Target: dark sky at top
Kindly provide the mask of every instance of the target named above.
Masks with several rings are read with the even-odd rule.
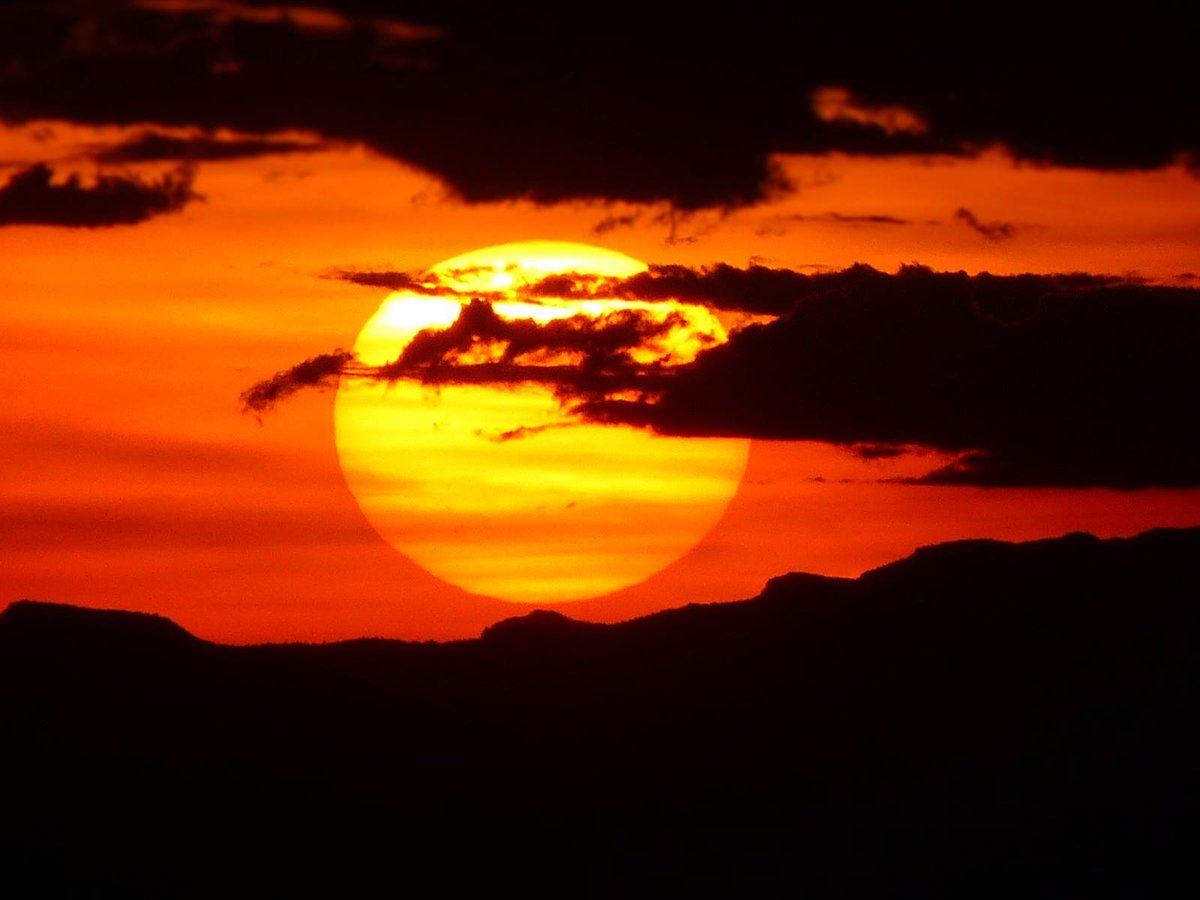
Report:
[[[227,127],[254,134],[299,127],[333,139],[357,140],[444,177],[468,200],[599,198],[671,202],[685,209],[753,202],[778,185],[767,156],[774,152],[965,153],[1000,142],[1022,160],[1116,170],[1157,167],[1200,149],[1191,41],[1188,30],[1159,16],[1092,9],[1071,22],[1012,5],[947,13],[865,10],[853,5],[740,3],[717,15],[692,6],[610,3],[592,8],[560,4],[390,3],[338,0],[307,6],[339,14],[319,21],[270,13],[280,7],[258,3],[186,2],[182,10],[114,3],[52,2],[10,4],[0,11],[0,118]],[[904,107],[927,125],[926,129],[889,130],[866,121],[823,121],[812,111],[814,90],[841,87],[863,108]]]

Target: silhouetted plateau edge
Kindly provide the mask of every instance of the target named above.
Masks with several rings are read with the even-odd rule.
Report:
[[[1200,527],[1102,541],[1085,533],[1026,543],[966,541],[934,546],[850,580],[792,573],[775,579],[752,601],[686,606],[614,625],[585,624],[543,609],[493,625],[478,639],[439,644],[367,639],[320,645],[225,646],[198,640],[160,617],[18,601],[0,615],[0,771],[6,773],[6,816],[0,818],[0,863],[43,879],[42,895],[209,896],[224,890],[263,897],[313,887],[357,896],[387,885],[455,892],[503,885],[555,896],[1180,896],[1197,886],[1188,827],[1200,799],[1194,719],[1200,692]]]
[[[537,608],[486,627],[478,640],[489,642],[547,640],[640,627],[638,623],[654,622],[656,626],[679,622],[705,608],[720,614],[732,614],[797,593],[815,592],[820,597],[839,586],[904,581],[923,575],[960,573],[970,564],[985,568],[1032,562],[1058,554],[1069,554],[1132,545],[1200,545],[1200,527],[1154,529],[1130,538],[1101,539],[1087,532],[1072,532],[1059,537],[1012,543],[993,539],[966,539],[919,547],[909,556],[849,578],[794,572],[770,578],[760,595],[746,600],[711,603],[691,603],[620,623],[597,623],[573,619],[557,610]],[[131,644],[143,642],[214,644],[191,634],[164,615],[115,609],[102,609],[21,598],[0,612],[0,640],[16,635],[29,640],[53,639]],[[366,636],[337,642],[250,645],[242,649],[357,647],[377,643],[407,646],[438,644],[433,641],[410,641]],[[447,642],[453,644],[471,643],[471,639]]]

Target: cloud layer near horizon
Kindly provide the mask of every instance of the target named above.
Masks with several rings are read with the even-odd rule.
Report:
[[[49,166],[39,163],[14,173],[0,189],[0,225],[47,225],[90,228],[136,224],[158,215],[179,211],[188,203],[201,198],[192,190],[193,174],[185,167],[154,180],[146,180],[133,175],[100,175],[90,184],[84,184],[78,175],[73,174],[59,182],[54,181],[54,172]]]
[[[715,308],[778,315],[774,322],[748,326],[685,366],[635,363],[629,352],[649,331],[631,318],[617,343],[602,328],[567,319],[554,324],[556,333],[530,322],[504,323],[482,299],[471,302],[451,329],[423,333],[409,348],[437,348],[433,353],[404,352],[392,365],[372,368],[331,356],[323,369],[312,360],[248,390],[242,401],[255,412],[302,386],[329,386],[340,376],[387,380],[405,378],[434,383],[541,383],[553,387],[567,412],[578,421],[644,426],[671,435],[826,441],[869,445],[885,453],[914,445],[959,454],[957,462],[924,478],[934,484],[1145,487],[1200,485],[1200,367],[1191,344],[1200,329],[1200,292],[1084,275],[973,276],[909,267],[894,276],[861,265],[839,272],[812,275],[786,270],[661,266],[619,282],[556,275],[530,288],[529,295],[600,296],[703,302]],[[468,363],[472,349],[510,340],[519,332],[526,347],[585,351],[581,365],[523,365],[512,351],[485,364]],[[382,273],[367,283],[385,283]]]
[[[907,9],[865,15],[856,8],[753,4],[715,18],[639,4],[610,4],[581,29],[554,4],[489,8],[463,2],[384,4],[370,0],[325,0],[292,7],[256,2],[154,2],[97,4],[61,0],[20,4],[0,10],[0,119],[12,122],[58,119],[82,123],[227,128],[258,135],[293,129],[358,142],[438,175],[470,202],[523,198],[546,202],[583,198],[671,203],[682,210],[757,202],[781,185],[771,154],[840,151],[857,154],[968,153],[1001,143],[1018,159],[1106,170],[1151,169],[1200,152],[1200,119],[1187,113],[1198,101],[1189,33],[1149,17],[1097,13],[1060,25],[1040,17],[1035,25],[1014,11],[918,15]],[[1147,48],[1136,65],[1127,65],[1127,48]]]

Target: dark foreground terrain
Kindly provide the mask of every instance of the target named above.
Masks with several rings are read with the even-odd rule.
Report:
[[[1197,743],[1192,734],[1200,682],[1200,528],[1102,542],[1084,534],[1022,545],[969,541],[930,548],[852,581],[792,574],[775,580],[753,601],[679,609],[615,626],[588,625],[543,611],[501,623],[476,640],[438,645],[368,639],[328,645],[229,647],[202,642],[162,618],[19,601],[0,614],[0,892],[7,896],[487,896],[628,897],[1179,897],[1196,895]]]

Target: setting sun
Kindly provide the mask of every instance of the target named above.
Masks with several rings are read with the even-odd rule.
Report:
[[[669,438],[631,427],[584,424],[571,418],[546,386],[423,385],[412,380],[386,382],[343,379],[336,400],[337,448],[346,480],[372,526],[393,546],[437,576],[475,593],[525,603],[554,603],[601,595],[644,579],[686,553],[713,527],[735,492],[746,464],[748,440]],[[421,329],[450,327],[465,303],[480,295],[493,298],[492,308],[502,319],[547,322],[581,315],[593,317],[635,309],[661,322],[674,313],[680,320],[653,346],[633,349],[632,357],[655,355],[669,365],[690,362],[703,346],[727,340],[721,324],[705,306],[610,299],[518,298],[518,290],[549,275],[572,272],[591,276],[626,277],[646,269],[643,263],[612,251],[566,242],[527,242],[478,250],[440,263],[427,273],[434,288],[393,292],[363,328],[353,349],[359,364],[378,367],[395,360]],[[453,359],[458,365],[496,362],[508,346],[491,341]],[[519,357],[528,366],[563,364],[560,358]]]

